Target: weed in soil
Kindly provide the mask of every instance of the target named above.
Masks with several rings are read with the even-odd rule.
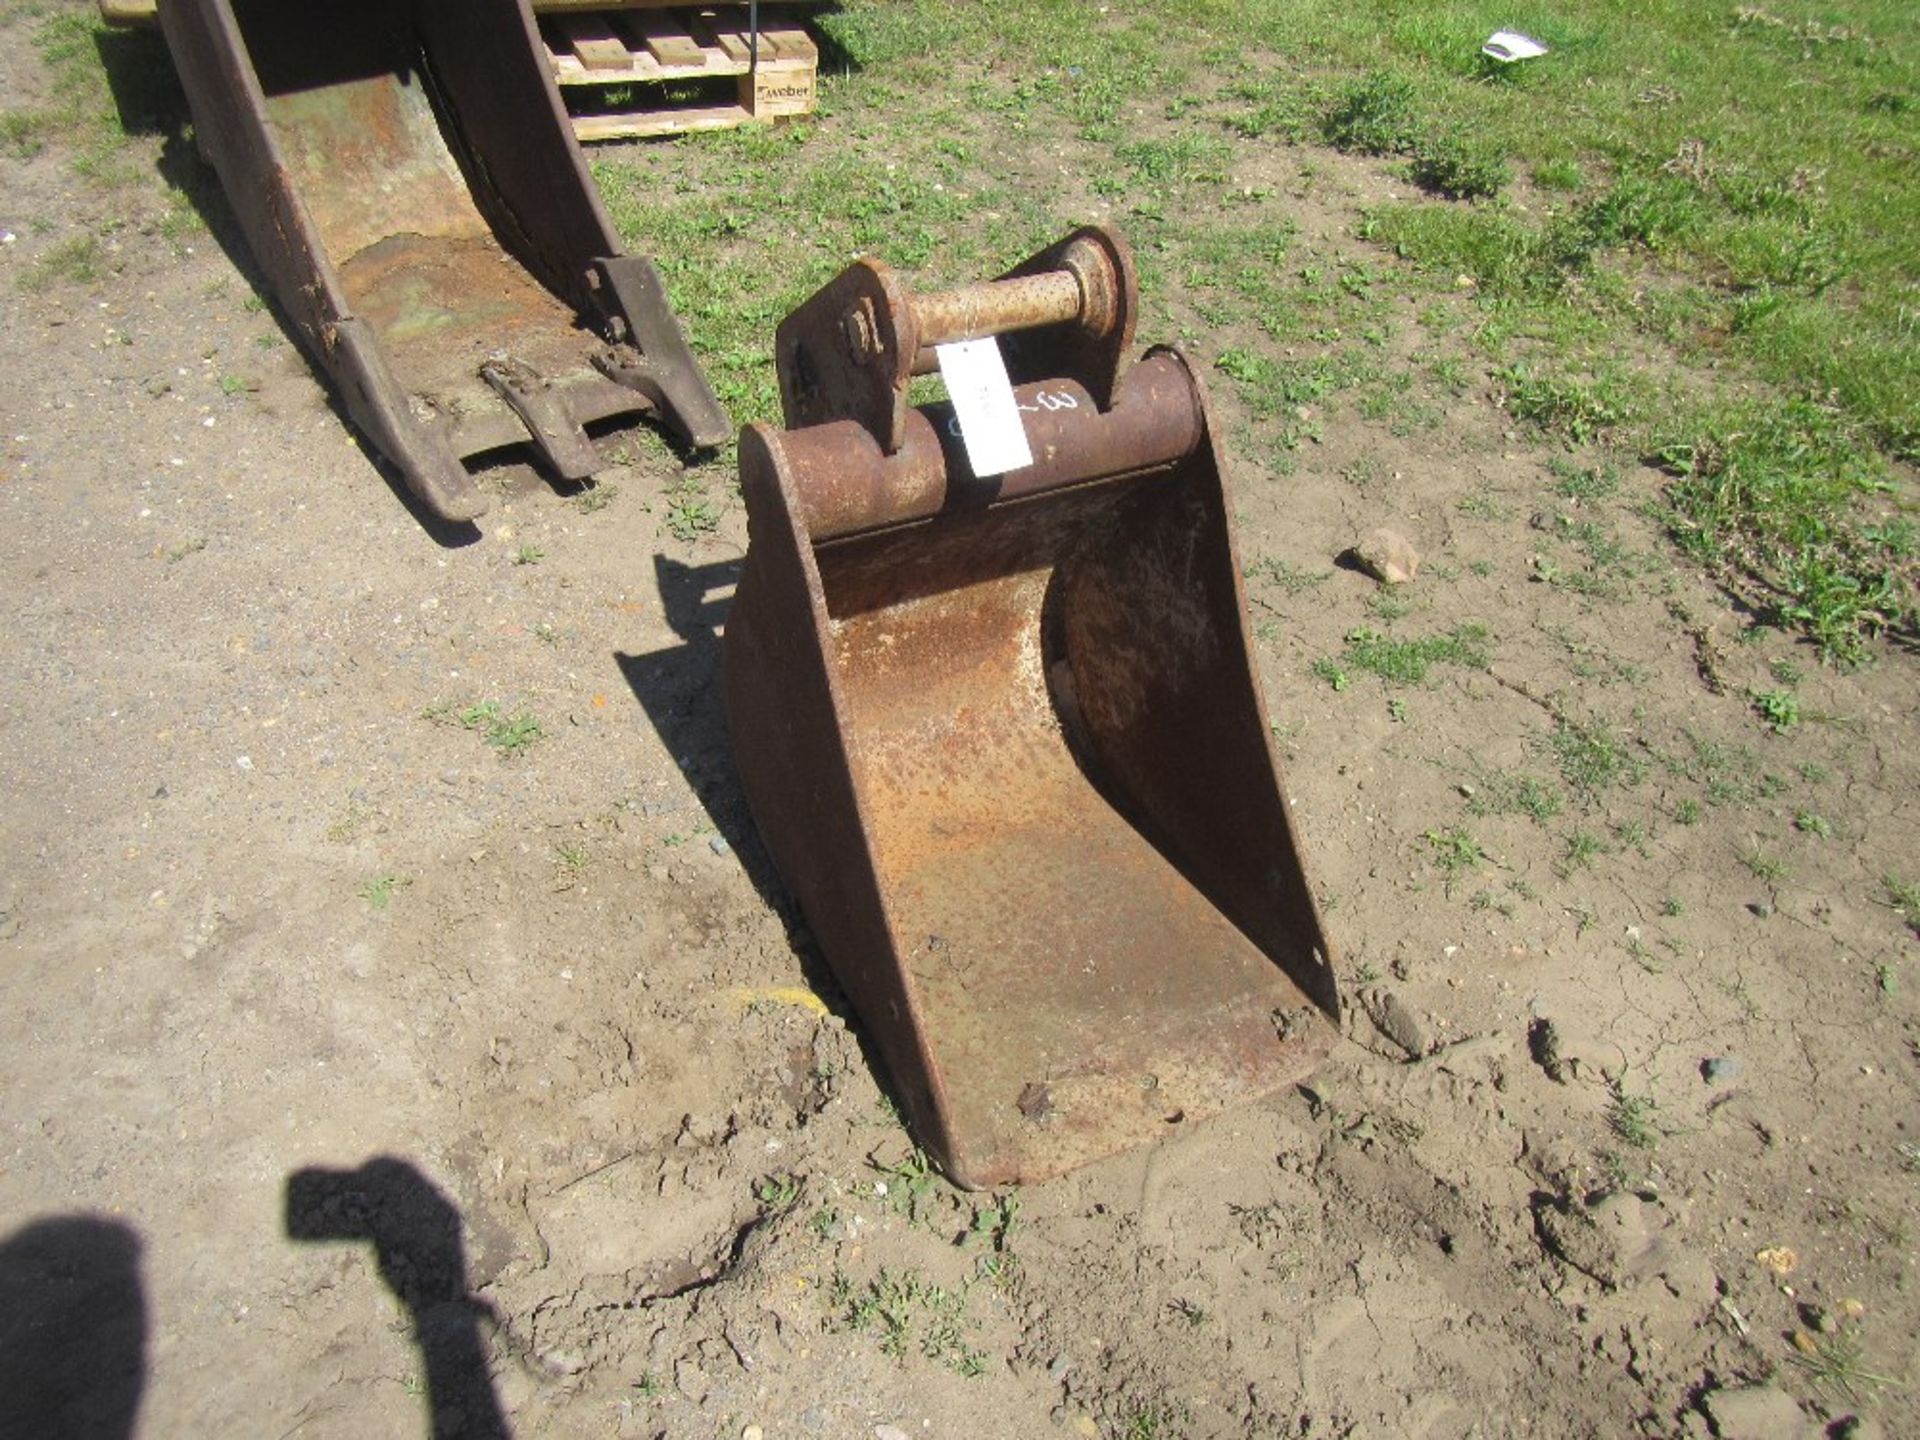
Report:
[[[1346,635],[1345,663],[1353,668],[1374,674],[1390,684],[1421,684],[1434,665],[1445,664],[1484,671],[1490,665],[1490,633],[1484,626],[1468,623],[1443,634],[1413,639],[1395,639],[1368,628],[1357,628]]]
[[[1478,841],[1467,831],[1458,827],[1452,827],[1443,831],[1428,830],[1424,837],[1432,852],[1435,864],[1439,866],[1445,878],[1445,887],[1449,895],[1460,876],[1487,861],[1486,853]]]
[[[1899,1381],[1870,1368],[1863,1343],[1856,1334],[1844,1331],[1832,1334],[1814,1334],[1798,1329],[1792,1335],[1794,1353],[1789,1360],[1807,1375],[1813,1387],[1837,1402],[1851,1406],[1859,1406],[1873,1402],[1884,1388],[1898,1388]]]
[[[1651,1150],[1657,1146],[1662,1134],[1656,1123],[1657,1105],[1650,1096],[1629,1094],[1622,1083],[1615,1084],[1608,1114],[1609,1128],[1616,1137],[1636,1149]]]
[[[1920,885],[1889,873],[1883,876],[1882,882],[1887,902],[1905,921],[1914,934],[1920,935]]]
[[[1608,721],[1597,717],[1584,722],[1562,715],[1543,743],[1558,764],[1563,781],[1587,804],[1591,805],[1605,792],[1616,787],[1633,787],[1645,777],[1646,763],[1637,757]]]
[[[411,878],[404,875],[389,873],[373,877],[361,886],[357,892],[372,910],[379,911],[387,909],[396,893],[412,884]]]
[[[901,1360],[914,1351],[966,1378],[978,1377],[987,1370],[987,1356],[969,1342],[976,1326],[967,1313],[967,1287],[952,1288],[934,1284],[916,1271],[882,1268],[874,1278],[857,1287],[838,1269],[829,1288],[829,1299],[839,1311],[841,1323],[854,1331],[878,1335],[882,1352]]]
[[[427,712],[429,718],[441,719],[449,715],[462,728],[480,733],[487,744],[507,756],[519,756],[545,736],[537,716],[527,712],[509,715],[498,701],[486,700],[458,709],[448,706],[437,706]]]

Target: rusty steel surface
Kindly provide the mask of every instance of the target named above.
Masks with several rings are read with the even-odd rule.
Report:
[[[1080,320],[1083,291],[1073,273],[1063,270],[1034,275],[987,282],[935,294],[914,296],[913,304],[920,358],[925,359],[931,346],[953,341],[1006,333]]]
[[[906,381],[936,367],[932,346],[952,340],[1000,334],[1009,375],[1017,384],[1058,378],[1075,381],[1104,409],[1111,404],[1126,366],[1138,301],[1130,251],[1115,231],[1088,226],[1019,265],[997,280],[944,293],[914,295],[883,261],[864,256],[786,317],[776,331],[776,355],[786,427],[795,430],[837,419],[851,419],[870,431],[888,455],[905,444],[907,418]]]
[[[160,19],[194,113],[196,131],[288,323],[333,382],[352,420],[398,468],[411,490],[441,520],[470,520],[486,508],[464,462],[493,449],[525,446],[562,480],[584,479],[600,465],[584,425],[653,415],[696,447],[722,443],[730,430],[646,260],[624,256],[575,143],[525,0],[347,0],[325,7],[256,0],[161,0]]]
[[[938,406],[909,412],[897,450],[853,420],[746,432],[740,451],[751,543],[726,633],[726,689],[736,757],[757,824],[841,981],[873,1032],[922,1139],[956,1180],[975,1187],[1044,1178],[1301,1078],[1331,1047],[1339,1004],[1326,939],[1282,793],[1250,649],[1218,452],[1200,382],[1177,352],[1153,351],[1100,403],[1078,382],[1058,376],[1019,387],[1040,473],[974,478]]]
[[[1081,384],[1064,380],[1018,386],[1014,391],[1026,428],[1035,464],[1003,476],[978,479],[969,474],[951,406],[942,404],[909,411],[901,450],[889,457],[865,429],[847,420],[789,433],[786,452],[795,475],[808,531],[816,542],[867,530],[1141,470],[1167,466],[1196,449],[1204,439],[1186,365],[1162,352],[1132,367],[1111,409],[1103,412]]]

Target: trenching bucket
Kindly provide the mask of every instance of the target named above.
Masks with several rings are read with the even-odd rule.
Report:
[[[487,452],[528,445],[560,479],[583,480],[601,466],[585,427],[629,420],[652,410],[693,447],[721,444],[732,432],[667,305],[657,270],[645,259],[625,256],[588,176],[525,0],[160,0],[161,24],[190,102],[200,146],[219,173],[233,209],[284,315],[333,382],[352,420],[400,470],[411,490],[441,519],[470,520],[487,508],[464,463]]]
[[[1200,379],[1177,350],[1157,349],[1128,365],[1137,295],[1129,255],[1117,235],[1089,228],[1030,260],[999,282],[914,298],[882,263],[861,260],[786,319],[776,337],[787,428],[749,427],[739,449],[751,540],[725,633],[726,700],[738,767],[757,826],[827,958],[878,1043],[923,1142],[958,1183],[978,1188],[1047,1177],[1301,1078],[1331,1048],[1339,1006],[1326,938],[1287,811],[1251,655],[1219,452]],[[995,479],[971,474],[951,405],[908,406],[906,385],[937,343],[998,334],[1035,463]]]

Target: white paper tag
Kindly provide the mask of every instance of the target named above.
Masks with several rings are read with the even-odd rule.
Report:
[[[936,345],[939,368],[951,399],[970,466],[977,477],[995,476],[1030,466],[1034,460],[997,338],[989,337]]]
[[[1548,53],[1548,47],[1530,37],[1518,32],[1497,31],[1483,44],[1482,53],[1498,61],[1509,64],[1522,60],[1541,57]]]

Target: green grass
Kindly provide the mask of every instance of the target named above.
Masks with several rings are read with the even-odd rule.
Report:
[[[1130,1405],[1121,1416],[1119,1431],[1113,1432],[1116,1440],[1178,1440],[1182,1418],[1182,1413],[1165,1402]]]
[[[476,703],[452,712],[453,718],[462,728],[482,734],[487,744],[508,756],[519,756],[545,736],[537,717],[527,712],[509,715],[499,702],[489,700]]]
[[[1476,771],[1467,805],[1468,813],[1477,816],[1521,814],[1541,825],[1561,813],[1564,807],[1564,795],[1549,782],[1535,775],[1516,771]]]
[[[17,282],[20,288],[31,293],[43,291],[60,284],[89,284],[101,278],[107,271],[106,249],[97,235],[81,234],[55,243],[20,272]]]
[[[847,1329],[878,1335],[881,1351],[899,1360],[916,1352],[964,1377],[973,1378],[986,1372],[987,1356],[970,1342],[977,1327],[967,1312],[968,1287],[948,1287],[934,1284],[916,1271],[883,1268],[863,1286],[857,1287],[842,1273],[837,1273],[828,1293]]]
[[[593,514],[608,507],[618,496],[619,490],[616,485],[603,481],[596,481],[588,484],[575,499],[575,506],[582,514]]]
[[[1920,936],[1920,883],[1911,882],[1889,872],[1881,878],[1887,904],[1899,913],[1916,936]]]
[[[805,1189],[801,1177],[788,1173],[767,1176],[753,1185],[753,1194],[765,1213],[779,1215],[792,1210],[799,1202]]]
[[[848,63],[822,73],[817,121],[592,152],[593,175],[627,246],[660,262],[672,301],[720,397],[743,424],[777,417],[770,339],[781,317],[864,250],[933,286],[983,279],[1105,208],[1131,238],[1145,291],[1140,336],[1199,341],[1253,416],[1250,451],[1280,474],[1323,433],[1323,413],[1340,405],[1401,434],[1433,424],[1487,374],[1519,423],[1581,453],[1577,472],[1598,476],[1650,455],[1665,469],[1657,505],[1674,544],[1778,623],[1811,635],[1831,660],[1861,662],[1918,628],[1911,461],[1920,457],[1920,357],[1912,285],[1920,266],[1920,192],[1913,186],[1920,10],[1905,0],[1830,0],[1816,16],[1658,0],[1627,10],[1610,0],[1571,0],[1527,21],[1553,52],[1524,66],[1488,67],[1477,48],[1493,25],[1515,20],[1477,0],[1335,6],[1303,0],[1126,0],[1093,10],[1073,0],[951,5],[934,0],[853,0],[818,22]],[[48,98],[0,117],[0,148],[21,155],[64,135],[88,174],[151,166],[129,139],[181,121],[180,97],[157,37],[110,34],[84,7],[29,20],[51,81]],[[1320,144],[1357,154],[1425,191],[1371,208],[1358,229],[1373,248],[1298,234],[1288,191],[1325,186]],[[719,469],[668,503],[664,524],[681,541],[709,534],[725,510]],[[1413,322],[1456,350],[1417,365],[1393,358]],[[1006,160],[1045,153],[1059,168],[1038,184]],[[1609,584],[1564,571],[1574,589]],[[1232,326],[1225,354],[1205,343]]]
[[[1745,746],[1719,741],[1691,732],[1686,736],[1691,751],[1687,755],[1666,760],[1668,770],[1704,787],[1704,798],[1711,804],[1749,804],[1778,791],[1772,777],[1760,771],[1757,756]]]
[[[1495,378],[1504,386],[1504,405],[1514,416],[1576,447],[1589,445],[1630,417],[1634,406],[1627,382],[1616,374],[1590,377],[1541,371],[1527,362],[1516,362],[1498,372]]]
[[[372,878],[361,886],[357,893],[373,911],[383,911],[388,907],[397,892],[408,887],[413,883],[410,877],[397,874],[383,874]]]
[[[1610,847],[1598,836],[1584,830],[1577,830],[1567,837],[1565,851],[1556,869],[1564,879],[1575,871],[1589,867],[1595,858],[1612,853]]]
[[[1331,570],[1307,570],[1280,558],[1264,557],[1246,565],[1243,570],[1243,578],[1276,588],[1286,595],[1296,595],[1319,586],[1332,576]]]
[[[1347,633],[1344,663],[1352,668],[1374,674],[1390,684],[1422,684],[1434,666],[1443,664],[1483,670],[1490,664],[1489,631],[1479,624],[1463,624],[1446,633],[1407,639],[1398,639],[1364,626]]]
[[[1656,1118],[1658,1106],[1650,1096],[1630,1094],[1622,1084],[1616,1084],[1608,1113],[1609,1127],[1613,1134],[1627,1144],[1641,1150],[1650,1150],[1656,1147],[1661,1134]]]
[[[698,475],[689,474],[668,493],[665,523],[669,532],[679,541],[689,542],[718,529],[722,513],[718,505],[707,496]]]
[[[1899,0],[1854,0],[1823,12],[1820,35],[1752,9],[1729,13],[1668,0],[1624,13],[1593,0],[1555,10],[1556,53],[1497,84],[1472,84],[1470,37],[1487,18],[1473,5],[1426,7],[1417,22],[1358,6],[1345,21],[1322,15],[1303,27],[1321,64],[1367,65],[1363,80],[1347,82],[1326,122],[1329,139],[1369,153],[1407,155],[1437,127],[1469,130],[1487,152],[1503,152],[1555,198],[1527,209],[1401,201],[1371,211],[1364,232],[1446,285],[1467,274],[1485,318],[1479,345],[1500,367],[1514,415],[1577,446],[1610,439],[1675,461],[1668,508],[1674,539],[1707,565],[1775,603],[1782,621],[1806,629],[1835,660],[1864,659],[1874,635],[1916,626],[1912,549],[1874,538],[1912,509],[1911,487],[1886,461],[1920,456],[1920,345],[1914,344],[1911,299],[1920,206],[1902,173],[1911,167],[1920,19]],[[1646,340],[1660,349],[1636,374],[1594,374],[1592,362]],[[1702,373],[1731,357],[1741,369],[1721,378]]]
[[[1556,53],[1511,73],[1513,84],[1473,85],[1472,38],[1487,21],[1477,5],[1441,4],[1383,26],[1376,6],[1362,5],[1310,28],[1318,53],[1375,65],[1370,94],[1387,97],[1388,138],[1404,148],[1409,134],[1437,119],[1466,124],[1569,199],[1510,222],[1526,237],[1529,265],[1592,264],[1622,246],[1653,256],[1658,274],[1676,274],[1726,301],[1781,291],[1766,316],[1733,335],[1736,349],[1763,371],[1812,392],[1832,388],[1827,377],[1852,364],[1841,394],[1887,441],[1910,446],[1917,440],[1915,362],[1898,313],[1896,276],[1911,262],[1912,193],[1900,174],[1913,160],[1911,114],[1916,87],[1915,14],[1899,0],[1856,0],[1827,7],[1820,19],[1847,29],[1845,40],[1808,44],[1756,8],[1733,12],[1668,0],[1635,8],[1631,19],[1599,0],[1572,0],[1541,25]]]
[[[1476,54],[1492,17],[1478,4],[1443,4],[1412,15],[1376,2],[1342,9],[1283,0],[1176,4],[1176,39],[1162,7],[1113,5],[1097,24],[1056,0],[1020,6],[856,5],[822,23],[864,70],[824,81],[825,109],[858,130],[900,94],[916,96],[915,119],[888,126],[883,154],[854,153],[804,131],[683,146],[668,196],[627,161],[602,162],[602,186],[634,242],[667,257],[674,293],[726,399],[754,420],[772,412],[764,335],[781,312],[862,246],[944,281],[973,278],[1017,256],[1079,207],[1009,188],[995,168],[1010,131],[1065,147],[1133,235],[1153,315],[1189,302],[1209,326],[1249,313],[1267,338],[1238,342],[1217,358],[1282,455],[1319,432],[1299,411],[1372,383],[1382,367],[1345,338],[1377,329],[1387,272],[1299,249],[1283,206],[1261,200],[1235,173],[1278,139],[1314,141],[1408,165],[1410,179],[1452,199],[1378,207],[1364,229],[1450,293],[1459,274],[1474,278],[1472,336],[1518,418],[1575,447],[1601,443],[1658,450],[1672,467],[1667,507],[1675,540],[1729,579],[1775,598],[1783,622],[1808,629],[1835,658],[1861,658],[1876,633],[1912,626],[1912,563],[1873,535],[1899,516],[1884,457],[1912,454],[1920,436],[1907,278],[1913,270],[1910,109],[1914,14],[1896,0],[1852,0],[1834,14],[1851,38],[1805,46],[1776,27],[1668,0],[1626,14],[1598,0],[1575,0],[1541,21],[1554,53],[1542,62],[1490,75]],[[1497,199],[1510,172],[1529,173],[1547,200],[1521,209]],[[1722,466],[1715,438],[1786,460],[1755,485],[1750,452]],[[1397,427],[1421,410],[1368,391],[1364,404]],[[1784,418],[1762,442],[1739,420],[1748,410]],[[979,63],[957,87],[941,59],[957,52]],[[1818,441],[1823,430],[1850,438],[1843,468]]]
[[[1548,461],[1548,469],[1555,477],[1554,492],[1562,498],[1579,503],[1587,503],[1606,499],[1617,493],[1622,479],[1618,467],[1611,465],[1582,467],[1556,455]]]
[[[928,1156],[916,1147],[906,1157],[890,1166],[878,1167],[882,1178],[880,1182],[888,1208],[917,1224],[928,1220],[939,1198],[939,1181]]]
[[[1315,677],[1322,680],[1337,692],[1343,692],[1351,686],[1351,677],[1348,671],[1336,661],[1329,657],[1319,657],[1312,663],[1311,670]]]
[[[1847,1331],[1818,1335],[1796,1330],[1793,1337],[1795,1352],[1789,1359],[1808,1376],[1811,1385],[1837,1403],[1851,1407],[1858,1407],[1872,1402],[1884,1388],[1901,1388],[1900,1380],[1872,1370],[1863,1344],[1857,1335]]]
[[[1801,712],[1798,696],[1790,689],[1779,688],[1768,691],[1752,693],[1751,698],[1755,709],[1776,733],[1784,734],[1800,724]]]
[[[1647,763],[1634,753],[1634,747],[1616,731],[1610,722],[1597,717],[1584,722],[1562,715],[1544,742],[1544,747],[1557,763],[1564,781],[1584,803],[1591,804],[1609,789],[1636,786],[1644,776]]]
[[[1326,142],[1340,150],[1366,155],[1400,155],[1412,151],[1420,138],[1419,108],[1412,81],[1406,76],[1377,69],[1344,86],[1322,114],[1319,130]]]
[[[1487,861],[1486,852],[1471,833],[1459,827],[1451,827],[1443,831],[1428,830],[1423,837],[1429,846],[1435,863],[1443,873],[1448,894],[1463,875]]]
[[[128,145],[132,138],[183,117],[185,101],[159,34],[129,32],[105,26],[91,6],[59,9],[39,4],[19,8],[40,15],[31,37],[48,76],[47,95],[37,108],[0,111],[0,144],[19,158],[35,156],[56,136],[72,148],[72,169],[86,178],[122,185],[141,176],[143,166]]]
[[[1752,580],[1770,601],[1777,620],[1808,632],[1829,658],[1852,663],[1866,657],[1868,640],[1888,630],[1911,629],[1915,621],[1916,551],[1910,521],[1889,511],[1900,502],[1893,473],[1862,441],[1861,431],[1829,406],[1800,402],[1783,405],[1745,402],[1700,407],[1669,420],[1654,440],[1659,460],[1674,478],[1665,498],[1668,530],[1680,547],[1710,568],[1732,567]]]

